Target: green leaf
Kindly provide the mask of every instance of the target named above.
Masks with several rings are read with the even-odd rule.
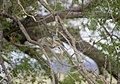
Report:
[[[91,28],[94,32],[96,29],[96,27],[98,24],[97,20],[93,18],[91,18],[90,21],[90,30]]]

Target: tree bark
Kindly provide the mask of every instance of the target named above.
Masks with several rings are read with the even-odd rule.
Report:
[[[1,23],[0,24],[0,65],[1,65],[3,70],[5,74],[5,77],[1,80],[0,81],[1,83],[4,79],[5,78],[7,77],[8,81],[9,84],[13,84],[12,83],[10,76],[4,63],[3,56],[2,58],[3,53],[2,55],[3,51],[2,53],[3,48],[2,50],[3,46],[3,27]]]
[[[32,28],[28,28],[31,27],[39,25],[42,25],[43,23],[47,23],[46,24],[54,21],[56,19],[50,14],[49,14],[45,16],[38,16],[40,15],[35,16],[35,17],[38,22],[36,22],[32,19],[34,18],[28,17],[24,18],[26,19],[21,20],[21,23],[25,26],[28,33],[33,40],[37,40],[45,36],[47,37],[51,37],[50,36],[48,33],[48,32],[45,27],[36,29]],[[97,63],[100,68],[103,67],[104,67],[104,62],[105,54],[104,54],[99,50],[93,46],[86,42],[81,39],[78,33],[76,35],[76,30],[75,33],[72,33],[74,37],[78,40],[80,40],[80,42],[76,42],[77,48],[86,55],[90,57]],[[69,13],[67,12],[71,10],[69,10],[58,11],[54,14],[60,16],[61,19],[65,19],[80,18],[85,17],[84,13],[81,9],[77,8],[79,9],[72,10],[73,11]],[[19,32],[19,33],[22,37],[22,39],[20,40],[21,44],[22,42],[23,44],[26,39],[20,32],[19,30],[18,32],[15,31],[20,29],[18,28],[16,23],[14,22],[13,22],[11,27],[10,29],[12,30],[4,30],[4,36],[7,40],[8,38],[6,37],[9,37],[13,31],[14,32],[16,36],[18,33]],[[112,69],[112,73],[117,79],[117,74],[118,68],[114,62],[112,65],[114,69]],[[2,14],[1,14],[0,12],[0,15],[4,15],[6,17],[13,18],[9,16],[8,15]],[[74,29],[70,29],[73,31],[74,31]],[[108,64],[110,62],[107,62],[107,66]],[[98,16],[101,17],[105,17],[103,16]],[[89,10],[89,6],[87,6],[88,8]],[[42,29],[44,31],[41,31]],[[96,15],[98,15],[97,13]],[[111,18],[110,16],[109,18]],[[39,29],[40,31],[38,31]],[[43,33],[45,34],[42,34]]]
[[[78,41],[80,42],[76,42],[77,49],[83,53],[84,54],[90,57],[91,58],[97,63],[100,70],[102,72],[102,70],[101,70],[104,66],[105,60],[105,54],[103,53],[92,45],[91,45],[87,42],[81,39],[80,36],[79,31],[75,29],[71,28],[73,29],[69,28],[71,29],[68,28],[70,33],[75,37],[77,41]],[[37,28],[39,27],[35,27],[33,30],[33,27],[29,28],[27,28],[27,31],[30,36],[33,40],[37,40],[40,39],[45,36],[48,37],[50,37],[50,34],[49,36],[47,29],[45,32],[45,26],[40,26],[42,27]],[[118,74],[119,70],[116,63],[117,62],[113,63],[112,64],[112,68],[115,68],[113,69],[112,69],[112,73],[115,78],[118,78]],[[109,63],[107,60],[107,65],[106,69],[109,71],[110,71],[109,68]],[[48,28],[53,28],[54,33],[55,31],[55,30],[53,26]],[[24,35],[22,38],[23,39],[25,39]],[[64,39],[61,40],[66,41]],[[20,30],[19,33],[20,35]],[[120,67],[120,64],[118,64],[119,65]],[[44,29],[44,33],[43,31]],[[18,34],[17,32],[16,34]],[[23,41],[22,39],[21,41]]]

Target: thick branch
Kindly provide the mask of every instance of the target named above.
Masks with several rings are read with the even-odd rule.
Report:
[[[0,65],[1,65],[3,70],[5,74],[5,77],[9,78],[8,79],[8,83],[11,84],[12,84],[12,82],[6,67],[5,66],[2,55],[2,51],[3,41],[3,29],[1,23],[0,24]],[[0,80],[1,83],[3,81],[1,80]],[[4,79],[4,78],[3,77],[3,79]]]
[[[62,19],[70,19],[79,18],[88,17],[89,18],[91,16],[98,18],[103,18],[103,19],[107,17],[105,15],[108,13],[103,13],[105,14],[98,12],[94,15],[88,14],[88,15],[84,13],[79,11],[77,12],[71,12],[63,11],[59,11],[54,13],[57,15]],[[37,21],[36,23],[33,18],[28,17],[24,19],[21,21],[24,26],[28,27],[35,26],[39,24],[39,25],[43,24],[43,22],[49,23],[55,21],[55,18],[50,14],[49,14],[45,16],[43,16],[38,14],[36,17],[35,15],[35,17]],[[115,15],[114,16],[114,17],[117,21],[117,17],[119,16]],[[111,19],[111,16],[108,16],[109,19]]]
[[[104,66],[104,56],[106,56],[97,49],[88,43],[82,40],[80,43],[75,43],[77,44],[77,48],[83,52],[85,54],[89,56],[94,60],[96,61],[99,67]],[[37,19],[37,22],[34,21],[33,18],[28,17],[22,20],[21,19],[21,23],[27,28],[28,27],[32,27],[38,25],[43,24],[43,22],[50,23],[48,22],[53,22],[55,20],[53,16],[50,14],[49,14],[45,16],[40,16],[38,15],[34,17]],[[67,19],[78,18],[82,18],[83,16],[85,17],[84,13],[79,8],[77,9],[74,10],[74,9],[68,11],[68,10],[59,11],[55,12],[55,15],[57,15],[62,19]],[[115,69],[112,71],[115,76],[117,76],[116,70],[117,71],[118,69],[116,68],[116,64],[113,64],[114,67],[115,65]],[[32,39],[39,39],[41,38],[36,38],[36,36],[34,36],[31,32],[30,37],[32,37]],[[101,14],[99,15],[100,14],[95,14],[100,16],[95,16],[98,17],[104,17],[106,16],[101,16]],[[16,26],[16,30],[17,29],[16,25],[18,24],[14,24],[13,27],[14,29]],[[77,34],[74,34],[75,37],[79,38],[79,36],[76,36],[79,34],[75,35]],[[9,30],[5,31],[5,33],[9,32],[7,31]],[[23,39],[26,37],[21,38]],[[110,16],[109,18],[111,18]],[[48,33],[47,31],[46,33]]]
[[[101,71],[103,66],[104,68],[105,61],[105,57],[106,55],[96,48],[88,43],[89,42],[85,42],[85,41],[81,39],[79,34],[73,34],[77,37],[75,38],[80,42],[76,42],[77,49],[84,53],[86,55],[93,59],[98,65],[100,69]],[[116,78],[118,78],[119,68],[118,66],[120,66],[120,64],[117,64],[117,62],[115,62],[111,64],[111,67],[115,69],[112,69],[112,75]],[[109,61],[107,61],[106,65],[106,69],[110,72],[109,67]]]

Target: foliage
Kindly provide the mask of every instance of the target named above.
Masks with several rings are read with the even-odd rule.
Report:
[[[92,47],[90,46],[86,49],[81,50],[83,53],[88,50],[87,55],[91,51],[94,46],[98,49],[99,49],[99,53],[94,51],[94,55],[98,54],[102,52],[103,57],[98,57],[92,56],[99,59],[97,62],[105,62],[104,65],[101,64],[101,66],[108,70],[112,76],[112,73],[119,73],[120,69],[119,70],[120,64],[119,66],[120,56],[120,10],[120,5],[119,7],[120,1],[118,0],[98,0],[96,3],[96,0],[82,0],[71,0],[72,2],[68,0],[31,0],[4,0],[4,1],[0,3],[0,24],[2,24],[4,33],[3,38],[4,38],[1,42],[1,37],[0,40],[1,43],[3,41],[4,45],[2,45],[2,54],[0,60],[1,65],[2,69],[0,69],[0,73],[2,73],[6,76],[10,71],[8,78],[0,75],[0,83],[2,79],[3,80],[7,82],[8,81],[9,83],[9,75],[14,84],[17,84],[15,83],[29,82],[41,84],[45,80],[49,79],[54,82],[53,79],[55,79],[56,84],[57,83],[59,82],[59,77],[56,76],[60,73],[58,73],[52,72],[51,65],[52,60],[51,56],[57,57],[56,58],[58,62],[65,58],[66,59],[68,60],[69,64],[73,66],[74,67],[78,66],[74,70],[78,70],[79,66],[77,64],[79,61],[79,57],[77,60],[77,49],[76,47],[82,48],[87,47],[87,44],[83,45],[79,45],[75,46],[74,44],[76,44],[80,42],[80,41],[84,42],[82,34],[80,40],[77,36],[76,31],[79,32],[77,31],[87,32],[88,35],[90,40],[86,39],[88,43],[92,44]],[[59,42],[64,41],[70,45],[74,50],[77,61],[75,63],[73,59],[74,55],[69,57],[69,53],[65,52],[58,54],[52,53],[51,48],[54,48],[53,43],[54,42],[50,35],[53,33],[56,34],[60,38]],[[88,81],[87,78],[80,78],[81,74],[72,74],[72,75],[65,77],[63,81],[60,81],[61,84],[75,84],[75,82]],[[22,26],[26,28],[28,35],[24,34],[20,26],[19,21],[21,22]],[[25,44],[26,39],[27,40],[32,43],[30,45],[29,43]],[[113,66],[117,71],[112,70],[112,63],[115,66]],[[4,63],[6,63],[6,71],[5,73],[5,68],[3,68]],[[63,51],[64,51],[63,46],[62,48],[60,44],[58,44]],[[24,53],[25,56],[21,57],[22,54],[19,54],[20,53]],[[43,53],[47,57],[43,58]],[[12,57],[12,53],[17,53],[13,56]],[[104,61],[101,59],[105,57]],[[17,79],[20,77],[21,81]],[[3,61],[3,66],[2,63],[1,58]],[[102,79],[99,83],[100,84],[101,84]],[[65,54],[64,58],[62,56]],[[108,61],[109,61],[109,63],[105,63]],[[39,81],[37,80],[41,77]],[[24,32],[26,31],[23,28]],[[53,75],[54,75],[55,78],[53,78]],[[97,36],[95,35],[97,32]],[[62,64],[60,63],[60,65],[64,65]],[[91,50],[88,49],[90,48]]]
[[[81,77],[78,73],[74,74],[70,75],[72,74],[70,74],[66,77],[65,78],[62,82],[61,84],[69,84],[67,83],[72,84],[76,84],[77,82],[80,83],[81,83],[86,79],[82,78]]]

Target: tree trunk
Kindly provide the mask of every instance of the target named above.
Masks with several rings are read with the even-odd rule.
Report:
[[[76,42],[77,49],[82,52],[84,52],[82,53],[90,57],[91,58],[98,64],[100,71],[103,71],[101,70],[104,66],[105,60],[104,62],[105,56],[105,54],[104,54],[99,50],[93,46],[89,44],[89,43],[85,41],[80,38],[79,30],[74,29],[72,28],[73,29],[69,28],[71,29],[68,28],[70,33],[75,37],[77,41],[78,41],[80,42]],[[37,27],[33,28],[34,27],[28,28],[26,29],[28,33],[33,40],[37,40],[45,36],[46,37],[51,37],[47,30],[46,30],[45,26],[40,25],[42,26],[41,27]],[[115,78],[118,78],[118,68],[116,62],[114,63],[112,63],[112,68],[115,68],[113,69],[112,69],[112,73]],[[106,67],[108,71],[110,71],[109,68],[109,63],[107,60],[107,67]],[[25,41],[25,37],[22,35],[23,37],[22,36],[23,41],[22,39],[21,42],[22,44],[24,40]],[[49,27],[49,28],[53,28],[52,31],[55,32],[55,28],[54,30],[55,27],[51,26],[53,27]],[[20,36],[22,33],[20,33],[20,31],[19,30],[16,34],[17,36],[18,32],[19,32]],[[61,40],[65,41],[64,39]],[[7,31],[4,32],[7,33]],[[119,65],[120,67],[120,64],[118,64]]]

